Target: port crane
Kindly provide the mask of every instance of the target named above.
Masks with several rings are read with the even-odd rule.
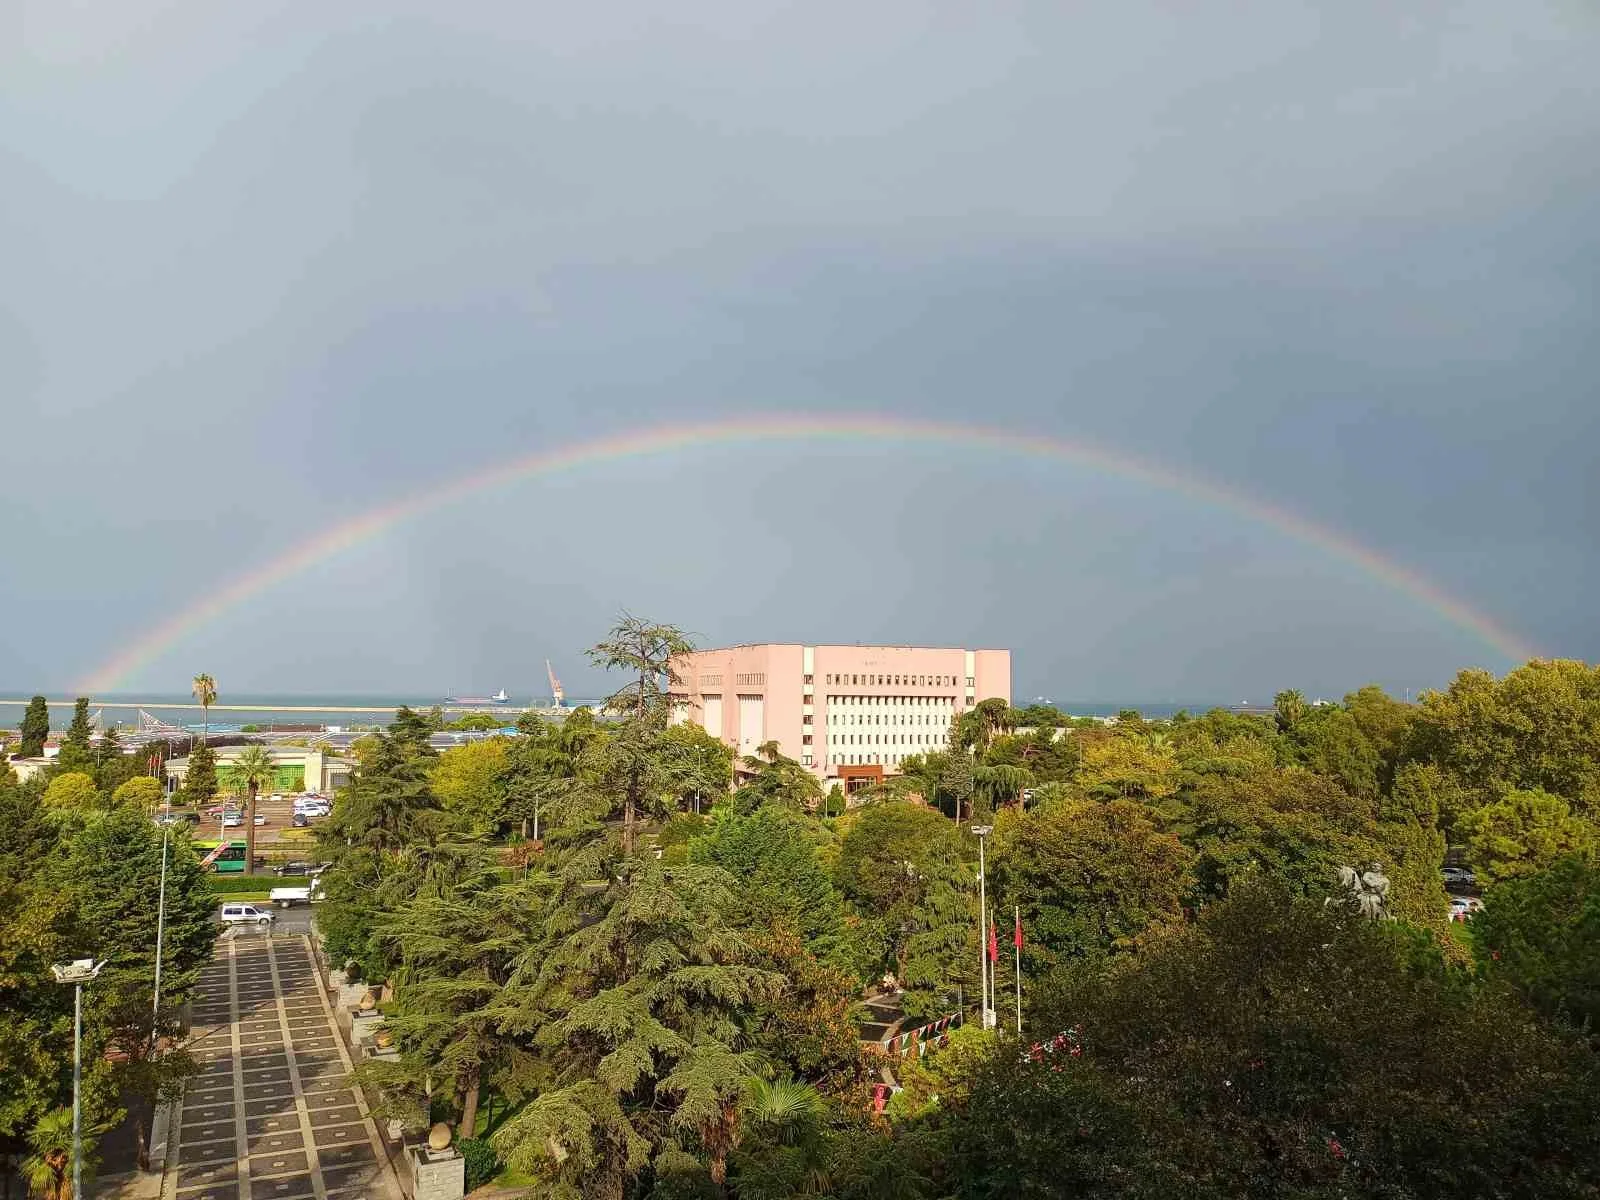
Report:
[[[548,658],[546,664],[548,678],[554,702],[554,707],[559,709],[564,707],[564,690]]]

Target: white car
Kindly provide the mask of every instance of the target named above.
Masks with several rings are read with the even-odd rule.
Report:
[[[245,903],[230,903],[222,905],[221,920],[224,925],[244,925],[255,924],[262,927],[270,926],[275,919],[273,912],[258,909],[254,905]]]
[[[242,813],[236,812],[225,812],[220,819],[220,823],[224,828],[234,826],[242,825],[243,821],[243,817]]]
[[[264,814],[258,813],[254,818],[254,825],[258,827],[265,826],[268,822],[268,817]]]

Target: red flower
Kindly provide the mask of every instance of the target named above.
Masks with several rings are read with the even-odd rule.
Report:
[[[1327,1141],[1328,1148],[1334,1157],[1339,1160],[1346,1160],[1347,1154],[1341,1143],[1335,1137],[1329,1137]]]

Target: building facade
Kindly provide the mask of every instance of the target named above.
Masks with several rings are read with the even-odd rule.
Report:
[[[273,764],[273,779],[260,787],[263,794],[314,792],[330,795],[347,785],[356,764],[351,760],[328,754],[319,748],[274,745],[266,748]],[[231,746],[215,748],[216,767],[219,795],[243,790],[234,778],[233,765],[245,747]],[[188,773],[189,757],[177,757],[166,762],[167,785],[171,792],[180,788]]]
[[[756,644],[701,651],[674,661],[674,722],[696,722],[741,755],[753,755],[765,741],[776,742],[781,752],[814,772],[824,783],[893,774],[906,757],[945,748],[952,720],[984,699],[1010,699],[1010,651],[887,646]]]

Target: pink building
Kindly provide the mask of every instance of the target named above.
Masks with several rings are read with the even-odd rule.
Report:
[[[675,721],[694,721],[743,755],[753,755],[763,742],[776,740],[783,754],[813,770],[824,783],[893,773],[906,757],[946,747],[952,719],[986,698],[1010,699],[1010,651],[881,646],[759,644],[700,651],[675,662]]]

